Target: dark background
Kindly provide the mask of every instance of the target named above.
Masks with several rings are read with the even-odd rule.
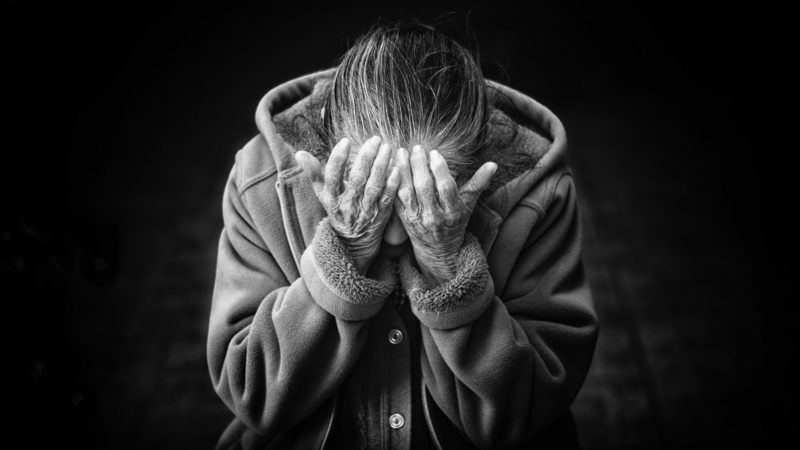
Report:
[[[1,276],[9,436],[22,436],[27,447],[62,444],[104,448],[209,448],[232,416],[212,391],[205,361],[205,336],[221,217],[221,193],[236,150],[255,134],[254,113],[260,97],[280,82],[328,66],[378,18],[416,17],[440,25],[455,36],[478,42],[486,75],[529,94],[553,110],[566,126],[585,228],[585,260],[601,322],[601,335],[592,369],[573,409],[585,448],[683,448],[768,442],[794,425],[795,300],[789,261],[796,246],[795,224],[788,219],[797,202],[790,195],[793,148],[777,142],[787,92],[777,89],[778,62],[797,56],[787,51],[785,13],[763,2],[718,8],[671,2],[643,7],[602,2],[589,7],[567,2],[400,2],[392,6],[297,2],[202,6],[188,2],[167,7],[132,3],[109,6],[4,1],[2,19],[5,126],[2,167]]]

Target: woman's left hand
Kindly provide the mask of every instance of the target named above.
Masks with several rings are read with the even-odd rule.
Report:
[[[417,261],[423,273],[435,286],[455,277],[457,267],[457,258],[463,244],[467,225],[479,197],[488,185],[497,167],[494,162],[487,162],[478,169],[469,181],[459,188],[451,175],[444,157],[437,150],[432,150],[429,158],[420,146],[415,146],[410,156],[405,149],[398,149],[396,157],[401,179],[395,204],[395,208],[411,241]]]

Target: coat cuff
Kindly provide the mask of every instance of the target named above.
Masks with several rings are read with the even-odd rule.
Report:
[[[412,310],[421,323],[431,329],[451,329],[471,323],[482,314],[494,298],[494,285],[488,269],[485,255],[477,239],[472,234],[467,233],[464,244],[459,253],[457,272],[454,278],[434,288],[429,288],[424,277],[416,266],[410,254],[403,255],[398,263],[400,279],[412,306]]]
[[[302,255],[300,272],[314,300],[324,309],[335,317],[345,320],[366,320],[375,315],[382,307],[384,302],[396,285],[391,262],[376,259],[365,277],[358,270],[346,248],[331,226],[326,216],[319,223],[311,244]]]

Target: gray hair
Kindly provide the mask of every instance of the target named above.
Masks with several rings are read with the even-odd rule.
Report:
[[[426,150],[435,149],[444,155],[457,179],[472,162],[472,155],[485,143],[488,118],[487,90],[479,63],[466,48],[432,27],[415,22],[377,25],[358,39],[340,59],[325,112],[325,120],[331,144],[347,136],[355,148],[376,134],[393,146],[409,149],[418,144]]]

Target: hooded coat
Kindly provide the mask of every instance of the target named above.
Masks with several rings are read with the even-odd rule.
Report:
[[[258,106],[256,120],[260,133],[239,150],[225,187],[222,208],[224,227],[221,232],[207,343],[208,366],[215,391],[235,416],[217,444],[218,448],[330,448],[341,445],[371,448],[408,448],[426,442],[438,448],[500,448],[549,440],[560,425],[586,376],[596,346],[598,323],[581,259],[581,226],[573,176],[564,161],[567,135],[555,114],[528,96],[496,82],[486,81],[494,93],[487,144],[477,153],[474,171],[485,161],[496,161],[498,168],[471,215],[456,277],[439,286],[427,286],[411,254],[392,261],[377,259],[365,275],[360,274],[330,226],[308,178],[292,155],[301,148],[326,163],[328,152],[320,112],[330,88],[335,68],[296,78],[267,92]],[[399,292],[407,301],[400,309],[389,299]]]

